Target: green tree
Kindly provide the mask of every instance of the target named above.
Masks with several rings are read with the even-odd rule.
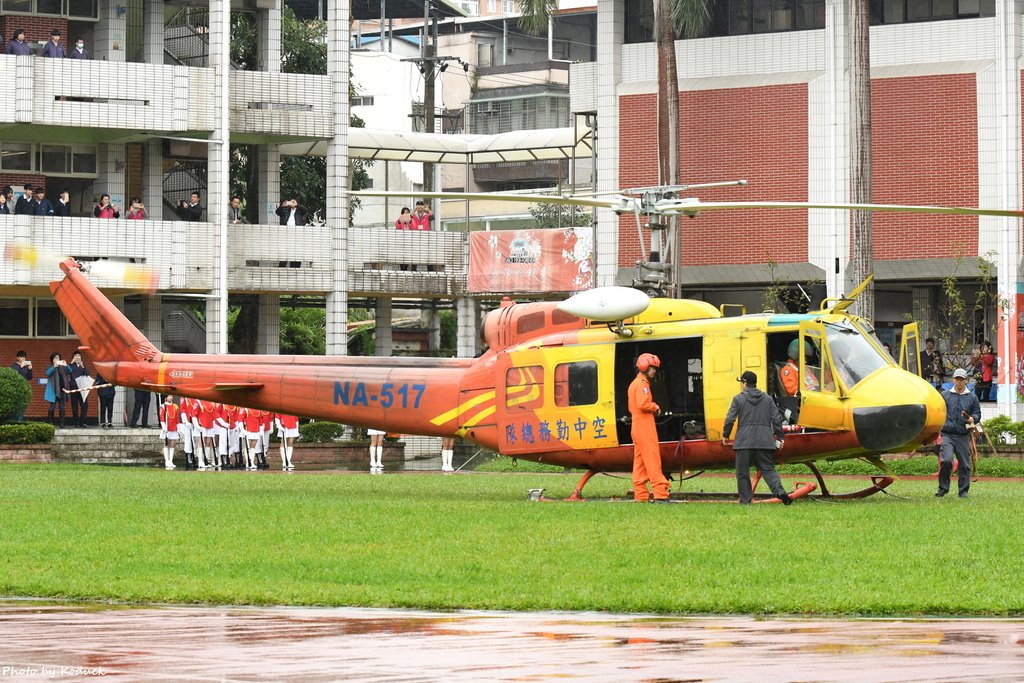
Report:
[[[531,204],[529,210],[540,228],[585,227],[593,224],[593,216],[590,211],[576,206],[563,206],[551,203]]]
[[[31,400],[31,389],[28,382],[16,371],[10,368],[0,368],[0,423],[9,421],[26,410]]]
[[[680,181],[680,129],[679,96],[675,38],[695,38],[704,35],[710,23],[712,0],[653,0],[654,18],[654,35],[657,57],[657,129],[659,168],[659,184],[678,185]],[[522,16],[519,23],[530,32],[537,33],[544,27],[557,8],[557,0],[520,0]],[[681,251],[679,245],[681,241],[680,224],[677,218],[669,218],[673,247],[667,259],[674,265],[673,272],[677,275]],[[680,283],[677,276],[670,286],[672,296],[680,296]]]

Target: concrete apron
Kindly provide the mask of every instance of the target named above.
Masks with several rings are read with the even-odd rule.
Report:
[[[344,608],[139,607],[59,604],[13,600],[0,603],[0,680],[77,680],[93,677],[109,680],[298,680],[451,681],[572,679],[592,681],[652,680],[723,681],[946,681],[968,677],[973,681],[1018,681],[1024,669],[1024,620],[869,620],[717,618],[713,617],[673,618],[586,613],[430,612]]]

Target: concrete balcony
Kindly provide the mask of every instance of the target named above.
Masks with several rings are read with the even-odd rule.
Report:
[[[230,75],[230,124],[233,138],[240,142],[277,142],[306,138],[326,139],[333,136],[333,101],[331,80],[326,76],[242,71],[232,71]]]
[[[28,56],[1,56],[0,61],[0,81],[11,85],[10,100],[15,106],[0,109],[0,123],[40,125],[83,129],[83,134],[92,139],[97,129],[153,131],[208,131],[213,129],[214,113],[209,93],[213,92],[213,70],[137,63],[48,59]]]
[[[97,130],[189,133],[210,133],[214,128],[216,113],[212,96],[216,87],[214,69],[124,62],[64,60],[2,55],[0,59],[0,82],[10,84],[9,107],[0,107],[0,125],[14,125],[5,130],[5,136],[15,140],[18,124],[60,127],[69,141],[76,141],[76,128],[81,140],[95,141]],[[236,71],[230,72],[230,122],[233,138],[239,142],[279,142],[330,138],[333,133],[333,105],[330,79],[325,76]]]
[[[61,276],[56,263],[62,255],[88,260],[103,259],[109,262],[89,275],[98,286],[113,293],[139,289],[133,277],[109,272],[111,263],[129,270],[140,263],[157,272],[159,291],[207,291],[215,289],[216,227],[211,223],[7,216],[0,218],[0,244],[27,248],[44,266],[30,267],[25,261],[7,258],[0,262],[0,292],[44,295],[49,282]],[[403,232],[381,228],[348,229],[348,292],[354,296],[393,296],[417,298],[454,298],[465,293],[467,274],[465,233]],[[333,288],[332,234],[330,228],[319,226],[293,227],[266,225],[229,225],[228,281],[231,292],[328,294]]]

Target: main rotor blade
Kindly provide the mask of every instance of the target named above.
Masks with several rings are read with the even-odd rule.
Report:
[[[753,209],[763,208],[772,209],[815,209],[838,210],[861,210],[866,211],[985,216],[998,216],[1024,218],[1024,211],[1016,210],[963,207],[949,207],[920,205],[864,204],[804,202],[781,202],[759,201],[725,202],[703,202],[696,200],[681,199],[660,201],[655,204],[655,213],[694,215],[704,210]]]
[[[487,193],[445,192],[392,192],[359,190],[346,192],[345,194],[358,197],[382,197],[405,198],[416,197],[461,200],[484,200],[535,203],[543,203],[587,207],[606,208],[618,211],[633,211],[634,203],[631,198],[619,196],[605,199],[593,197],[566,196],[535,194]]]

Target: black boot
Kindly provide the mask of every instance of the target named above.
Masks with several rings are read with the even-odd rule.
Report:
[[[778,496],[784,505],[788,506],[792,504],[793,502],[791,498],[788,494],[784,492]]]

